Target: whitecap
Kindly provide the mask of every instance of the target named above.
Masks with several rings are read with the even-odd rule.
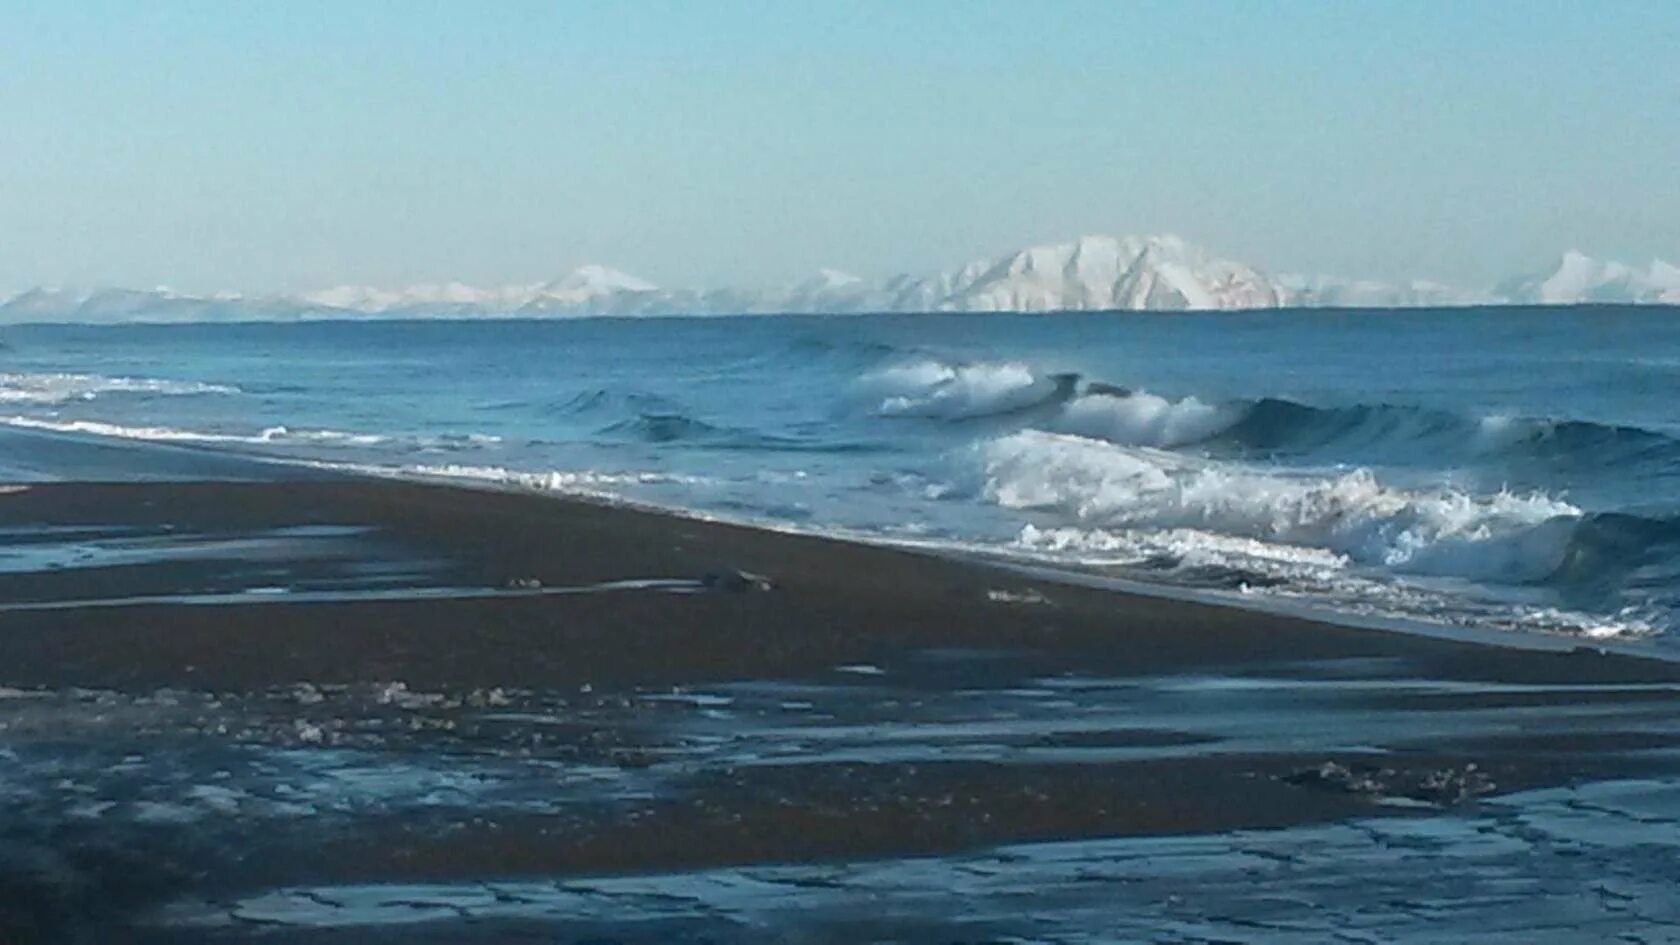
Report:
[[[1053,425],[1057,431],[1124,444],[1170,448],[1203,441],[1227,429],[1243,416],[1243,409],[1204,403],[1192,396],[1173,401],[1144,391],[1121,395],[1098,393],[1079,396],[1065,405]]]
[[[866,375],[858,381],[858,389],[874,401],[873,411],[883,416],[946,419],[966,419],[1016,411],[1055,399],[1067,392],[1072,375],[1039,374],[1031,366],[1017,362],[954,364],[927,360],[894,366]]]
[[[1513,582],[1541,579],[1561,565],[1580,509],[1541,494],[1474,495],[1457,489],[1409,490],[1387,486],[1367,469],[1328,473],[1291,473],[1186,456],[1146,447],[1129,447],[1087,438],[1028,430],[988,442],[981,447],[985,472],[984,497],[1004,507],[1051,513],[1069,522],[1114,528],[1185,529],[1324,550],[1397,572]]]

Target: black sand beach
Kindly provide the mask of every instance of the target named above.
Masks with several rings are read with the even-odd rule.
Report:
[[[1060,583],[976,563],[543,496],[273,470],[187,481],[21,482],[0,498],[0,942],[912,941],[1273,940],[1543,940],[1680,934],[1676,899],[1680,665],[1591,649],[1523,649],[1388,632]],[[1571,815],[1634,828],[1621,848],[1564,838]],[[83,448],[72,442],[19,436],[10,447]],[[1475,879],[1451,879],[1469,856]]]

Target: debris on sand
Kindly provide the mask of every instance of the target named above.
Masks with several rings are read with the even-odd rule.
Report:
[[[993,602],[1033,605],[1049,604],[1048,598],[1037,589],[1029,588],[1021,591],[1015,591],[1004,589],[988,589],[987,594],[987,599]]]
[[[1497,785],[1473,762],[1460,768],[1450,767],[1421,771],[1407,771],[1368,765],[1347,765],[1334,761],[1327,761],[1317,767],[1299,770],[1281,778],[1292,785],[1368,797],[1378,801],[1406,800],[1444,807],[1460,805],[1495,790]]]

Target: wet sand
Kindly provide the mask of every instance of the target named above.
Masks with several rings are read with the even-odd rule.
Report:
[[[1226,837],[1230,852],[1268,836],[1279,858],[1323,847],[1300,832],[1387,821],[1472,825],[1548,792],[1650,782],[1664,801],[1643,811],[1653,835],[1673,826],[1680,664],[1585,650],[1536,651],[1379,631],[1060,583],[969,562],[549,497],[312,474],[234,482],[34,483],[0,495],[0,792],[0,941],[829,941],[1082,940],[1077,931],[1158,913],[1174,882],[1155,874],[1150,902],[1081,897],[1077,874],[1149,854],[1141,845]],[[1027,864],[979,928],[930,891],[983,867],[1004,878],[1049,848],[1084,865],[1031,891]],[[821,898],[807,911],[772,910],[740,898],[753,882]],[[1232,887],[1232,861],[1213,857],[1183,877],[1181,894]],[[1640,931],[1652,916],[1610,910],[1564,927]],[[1548,875],[1533,852],[1511,851],[1507,869],[1537,884]],[[619,884],[621,899],[578,900],[580,883]],[[890,916],[858,913],[895,890],[909,898]],[[888,863],[923,864],[895,888]],[[871,871],[851,894],[842,878]]]

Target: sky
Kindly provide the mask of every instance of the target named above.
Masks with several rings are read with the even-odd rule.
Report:
[[[926,271],[1085,233],[1172,233],[1266,270],[1394,279],[1428,277],[1472,287],[1541,267],[1567,247],[1636,263],[1680,256],[1680,8],[1675,0],[1367,0],[1182,0],[623,2],[293,0],[283,3],[0,0],[0,290],[46,285],[170,286],[181,291],[302,291],[345,283],[395,285],[456,279],[482,285],[549,280],[585,263],[605,263],[670,287],[791,282],[825,265],[871,277]]]

